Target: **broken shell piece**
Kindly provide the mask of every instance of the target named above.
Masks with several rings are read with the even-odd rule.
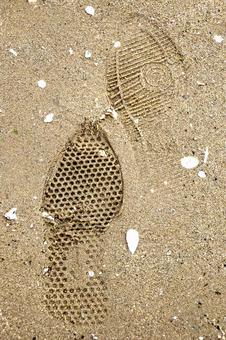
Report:
[[[218,35],[214,35],[213,38],[213,40],[217,43],[222,43],[224,39],[222,36]]]
[[[53,113],[49,113],[45,116],[44,121],[45,123],[49,123],[53,121],[54,117],[54,114]]]
[[[186,156],[181,159],[181,163],[182,167],[186,168],[187,169],[192,169],[198,166],[199,162],[199,161],[196,157],[192,156]]]
[[[28,3],[37,3],[37,0],[28,0]]]
[[[92,271],[88,271],[88,276],[90,277],[94,277],[94,272]]]
[[[86,51],[85,52],[85,58],[87,59],[91,59],[92,55],[92,52],[88,50]]]
[[[111,107],[107,109],[105,113],[105,115],[111,115],[113,119],[115,119],[116,120],[118,116],[118,113],[114,110],[115,109]]]
[[[37,82],[37,83],[40,88],[43,89],[46,87],[46,81],[42,79]]]
[[[208,158],[209,154],[209,151],[207,146],[204,153],[204,163],[207,163]]]
[[[48,273],[49,269],[49,267],[44,267],[43,269],[43,273],[44,275]]]
[[[205,83],[201,82],[202,81],[197,81],[197,85],[200,86],[205,86]]]
[[[90,15],[93,16],[94,16],[95,12],[95,9],[91,6],[90,5],[85,7],[85,12]]]
[[[127,233],[126,234],[126,239],[129,250],[132,254],[134,254],[138,246],[139,240],[139,233],[134,229],[128,229]]]
[[[115,41],[114,44],[115,49],[116,48],[120,48],[121,46],[121,45],[120,41]]]
[[[53,218],[50,214],[49,216],[49,213],[44,211],[43,213],[42,211],[42,217],[46,218],[50,220],[54,220],[54,216]]]
[[[206,178],[206,175],[204,171],[202,170],[201,169],[198,173],[198,176],[201,178]]]
[[[16,49],[15,51],[12,47],[11,49],[10,47],[9,52],[15,56],[17,56],[18,55],[16,51]]]
[[[70,46],[69,50],[69,54],[72,55],[74,54],[74,51]]]
[[[6,219],[11,220],[16,220],[17,218],[16,214],[17,208],[12,208],[4,215]]]
[[[107,156],[107,154],[105,150],[103,149],[101,149],[98,151],[100,156],[105,157]]]

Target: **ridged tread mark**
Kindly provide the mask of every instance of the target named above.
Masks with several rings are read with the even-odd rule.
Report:
[[[107,86],[108,94],[111,105],[119,114],[119,119],[121,119],[132,140],[140,142],[145,153],[147,152],[147,144],[143,134],[142,126],[144,117],[152,119],[166,112],[170,108],[174,92],[174,79],[172,66],[176,64],[183,65],[183,57],[171,39],[166,35],[164,31],[151,22],[142,22],[142,27],[137,23],[129,22],[128,35],[135,30],[134,36],[131,38],[119,39],[122,47],[116,50],[108,57],[107,76]],[[135,20],[145,19],[137,14]]]
[[[102,261],[104,235],[112,220],[121,210],[123,195],[123,181],[119,162],[103,130],[96,124],[86,122],[78,133],[70,139],[51,166],[45,183],[43,196],[42,211],[50,215],[50,220],[45,220],[45,238],[47,245],[48,270],[45,276],[45,284],[46,292],[45,299],[46,305],[51,315],[57,318],[62,319],[71,327],[78,325],[85,326],[94,326],[102,323],[107,313],[106,304],[107,299],[106,292],[106,283],[102,275],[103,270]],[[91,278],[86,274],[91,271]]]

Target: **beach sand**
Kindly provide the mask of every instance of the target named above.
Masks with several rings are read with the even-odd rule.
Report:
[[[219,1],[207,0],[197,1],[193,0],[181,1],[172,0],[150,1],[137,0],[109,1],[47,0],[29,4],[26,0],[6,1],[0,3],[0,33],[1,53],[0,82],[1,86],[0,107],[0,175],[1,182],[0,211],[0,340],[56,340],[79,339],[120,340],[189,340],[193,339],[204,340],[225,339],[226,325],[226,308],[225,207],[225,179],[223,170],[225,157],[225,123],[223,113],[223,43],[219,37],[223,36],[223,4]],[[45,237],[46,226],[42,217],[43,192],[49,168],[70,137],[79,130],[85,118],[95,121],[112,105],[107,94],[108,59],[115,53],[114,43],[132,37],[125,24],[133,13],[143,15],[162,29],[165,35],[174,41],[178,54],[183,56],[179,69],[174,69],[175,74],[180,73],[175,82],[175,90],[166,113],[157,115],[152,119],[144,119],[142,128],[146,149],[145,157],[140,150],[140,143],[135,140],[121,119],[119,111],[116,120],[108,114],[100,123],[119,161],[123,178],[123,203],[119,215],[114,217],[105,233],[101,246],[102,279],[107,288],[107,301],[105,307],[87,304],[87,313],[106,314],[101,323],[71,324],[50,314],[45,302],[45,277],[49,275]],[[131,228],[139,232],[139,243],[134,256],[129,252],[126,241],[126,231]],[[197,157],[199,165],[192,169],[184,169],[180,159],[187,156]],[[17,208],[15,220],[8,220],[4,215],[12,208]],[[87,14],[84,8],[91,4],[95,10],[94,16]],[[92,51],[91,58],[85,58],[85,51]],[[84,271],[81,253],[80,272]]]

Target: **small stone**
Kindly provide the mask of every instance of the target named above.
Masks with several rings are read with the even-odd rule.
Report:
[[[16,220],[17,218],[16,214],[17,208],[12,208],[6,213],[5,213],[4,217],[9,220]]]
[[[85,58],[87,59],[91,59],[92,55],[92,52],[88,50],[86,50],[85,53]]]
[[[40,88],[43,89],[46,87],[46,81],[42,79],[43,80],[39,80],[37,83]]]
[[[53,121],[54,117],[54,114],[53,113],[49,113],[45,116],[44,121],[45,123],[49,123]]]
[[[91,6],[90,5],[85,7],[85,11],[88,15],[93,16],[94,16],[95,12],[95,9]]]
[[[182,167],[186,168],[187,169],[192,169],[198,166],[199,162],[199,161],[196,157],[192,156],[186,156],[181,159],[181,163]]]
[[[74,54],[74,50],[71,48],[69,48],[69,54],[72,55]]]
[[[120,48],[121,46],[121,45],[120,41],[115,41],[114,44],[115,49],[116,48]]]
[[[224,39],[221,35],[214,35],[213,38],[216,43],[222,43]]]
[[[37,3],[37,0],[28,0],[28,3]]]

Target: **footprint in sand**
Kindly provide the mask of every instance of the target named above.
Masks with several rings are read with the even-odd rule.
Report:
[[[123,29],[119,32],[117,37],[120,41],[121,47],[113,50],[108,59],[107,74],[107,87],[109,99],[111,104],[118,113],[121,120],[132,141],[138,141],[145,146],[147,142],[143,134],[143,129],[147,118],[149,122],[157,116],[159,116],[169,111],[179,79],[183,73],[183,56],[168,35],[152,21],[140,15],[135,15],[122,25]]]
[[[45,276],[45,288],[46,292],[45,299],[46,305],[52,316],[63,319],[69,328],[73,327],[76,331],[79,325],[86,327],[102,324],[107,312],[106,306],[107,296],[106,291],[107,287],[103,274],[104,270],[102,266],[102,251],[104,235],[112,220],[119,212],[122,204],[123,196],[123,181],[119,162],[103,130],[96,124],[85,122],[82,126],[80,131],[69,140],[62,151],[54,161],[46,180],[43,196],[42,210],[47,218],[45,222],[45,237],[48,248],[48,270]]]

